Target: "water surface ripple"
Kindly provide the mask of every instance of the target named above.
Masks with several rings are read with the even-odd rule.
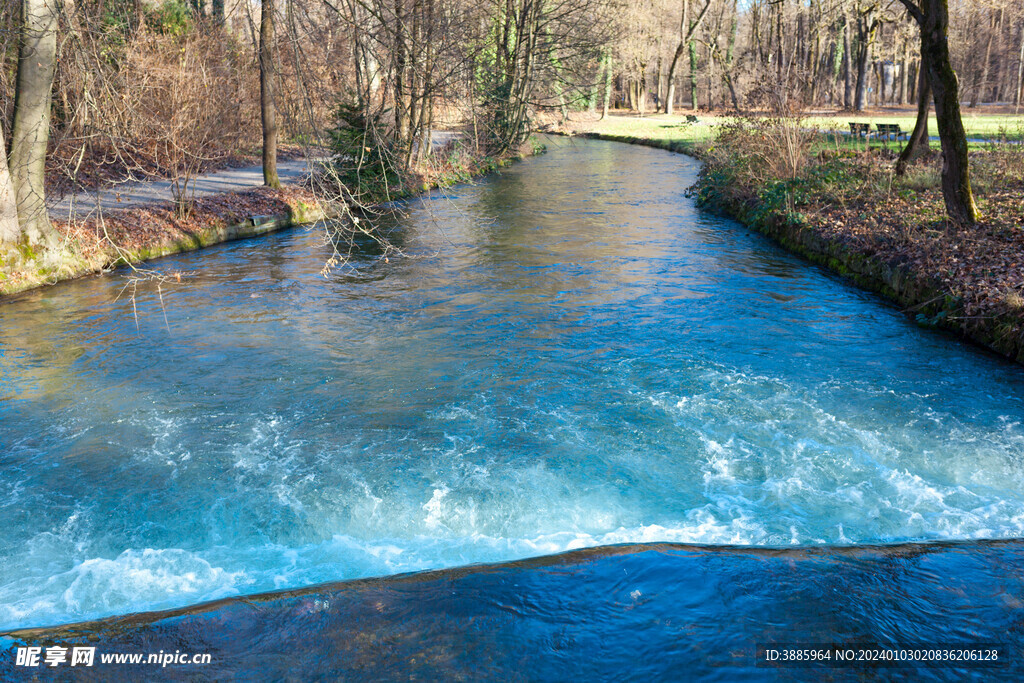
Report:
[[[328,581],[520,558],[603,544],[655,542],[781,546],[1024,537],[1024,371],[951,338],[918,329],[895,309],[784,252],[733,222],[701,213],[683,193],[697,172],[697,162],[661,151],[597,141],[552,141],[552,150],[474,185],[412,202],[391,233],[408,257],[379,258],[370,248],[326,280],[318,274],[330,252],[319,229],[301,229],[161,260],[157,269],[195,271],[179,284],[140,286],[135,300],[118,298],[123,272],[25,294],[0,310],[0,628],[57,623]]]

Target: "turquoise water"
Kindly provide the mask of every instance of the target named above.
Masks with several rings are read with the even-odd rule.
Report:
[[[157,261],[158,270],[191,272],[180,283],[140,285],[133,306],[122,271],[26,294],[0,307],[0,628],[52,624],[320,582],[536,556],[594,545],[650,541],[767,546],[851,544],[1024,537],[1024,371],[948,337],[916,328],[897,310],[788,254],[731,221],[703,214],[684,195],[698,164],[667,152],[598,141],[552,142],[552,150],[479,183],[411,203],[390,229],[405,255],[382,259],[369,247],[326,279],[318,274],[330,252],[321,229],[296,230]]]

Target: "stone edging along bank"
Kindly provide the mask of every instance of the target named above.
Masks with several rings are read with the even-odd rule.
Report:
[[[241,222],[230,225],[207,227],[195,235],[175,240],[170,240],[128,252],[114,262],[118,264],[136,263],[184,252],[196,250],[217,244],[266,234],[294,226],[312,223],[322,220],[327,216],[320,208],[303,205],[289,212],[266,215],[255,215]]]
[[[1017,363],[1024,364],[1024,328],[1020,319],[1010,314],[972,319],[965,316],[959,301],[927,278],[902,266],[821,237],[809,226],[795,222],[780,213],[764,211],[755,198],[725,200],[706,200],[698,202],[702,208],[734,219],[767,236],[788,250],[849,279],[864,289],[880,294],[898,305],[921,326],[946,330],[989,349]],[[689,155],[699,158],[699,151],[687,143],[587,132],[576,134],[582,137],[641,145]]]
[[[31,290],[90,275],[100,274],[125,265],[131,265],[179,253],[196,250],[224,242],[262,235],[297,225],[316,222],[327,217],[319,207],[301,200],[287,202],[288,210],[267,215],[251,215],[240,222],[212,222],[198,229],[179,230],[173,235],[164,235],[147,244],[132,248],[124,248],[108,245],[100,249],[93,249],[83,256],[68,250],[56,258],[56,265],[37,265],[17,272],[20,277],[15,279],[0,273],[0,305],[13,296]]]

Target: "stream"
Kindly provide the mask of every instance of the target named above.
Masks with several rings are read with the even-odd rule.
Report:
[[[601,141],[550,139],[549,151],[480,181],[411,201],[386,226],[389,240],[404,253],[386,258],[369,242],[326,278],[319,273],[331,251],[321,227],[300,228],[163,259],[152,267],[182,278],[127,289],[125,270],[26,293],[0,306],[0,629],[45,626],[320,583],[536,557],[594,546],[645,543],[798,547],[1021,538],[1024,534],[1024,370],[944,334],[920,329],[891,305],[784,251],[733,221],[702,213],[684,193],[699,169],[698,161],[658,150]]]

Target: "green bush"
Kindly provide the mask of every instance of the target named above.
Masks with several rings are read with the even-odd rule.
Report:
[[[338,107],[336,114],[336,126],[329,131],[331,148],[335,155],[333,169],[338,181],[346,187],[350,193],[364,203],[373,204],[390,198],[390,188],[402,182],[393,162],[393,152],[383,133],[384,129],[383,117],[386,112],[379,112],[368,117],[359,105],[343,102]]]
[[[151,29],[163,35],[174,36],[180,36],[186,34],[192,29],[193,21],[193,10],[182,0],[166,0],[162,4],[152,9],[147,13],[146,20]]]

